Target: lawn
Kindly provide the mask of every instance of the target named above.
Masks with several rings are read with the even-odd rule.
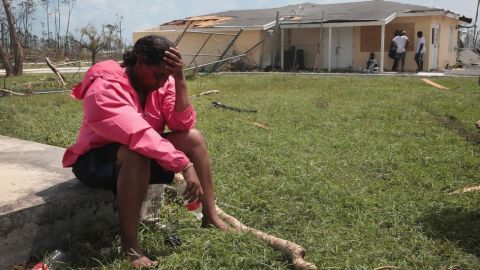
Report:
[[[480,269],[480,196],[478,192],[454,195],[448,193],[464,187],[480,185],[478,174],[480,162],[480,134],[473,125],[480,117],[477,109],[480,101],[480,89],[477,79],[455,78],[432,79],[451,90],[438,90],[425,84],[417,78],[381,77],[334,77],[267,75],[214,75],[190,80],[190,90],[194,93],[215,89],[221,90],[220,94],[192,98],[198,113],[198,126],[208,141],[216,183],[217,201],[219,206],[248,225],[302,245],[307,251],[306,259],[322,269],[369,269],[389,265],[405,269]],[[141,227],[142,244],[160,261],[160,269],[293,269],[288,258],[251,236],[204,229],[168,195],[164,207],[157,213],[165,224],[178,224],[177,233],[183,241],[182,246],[173,249],[162,242],[167,231],[147,225]],[[82,118],[80,102],[74,101],[66,94],[0,98],[0,134],[66,147],[73,143]],[[122,255],[93,252],[80,266],[87,269],[126,269],[129,263]],[[212,101],[247,109],[257,109],[258,113],[237,112],[213,107]],[[268,126],[268,131],[250,123],[255,122]]]

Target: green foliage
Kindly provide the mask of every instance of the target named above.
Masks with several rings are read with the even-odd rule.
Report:
[[[321,269],[371,269],[386,265],[394,265],[404,269],[448,269],[454,265],[464,269],[477,269],[480,264],[480,197],[478,193],[447,195],[452,191],[468,186],[479,185],[478,174],[480,149],[474,124],[478,119],[479,88],[476,79],[454,78],[433,79],[452,90],[441,91],[426,85],[417,78],[377,77],[339,77],[260,75],[214,75],[210,77],[197,77],[189,83],[191,93],[219,88],[220,94],[192,98],[198,113],[198,126],[208,141],[216,183],[217,203],[227,212],[237,217],[246,224],[299,244],[306,248],[307,258]],[[201,229],[191,216],[169,198],[159,214],[165,224],[180,224],[177,232],[185,244],[174,249],[164,245],[163,241],[166,231],[145,225],[141,228],[143,246],[160,261],[160,269],[292,269],[289,259],[251,236]],[[0,134],[66,147],[74,141],[81,119],[81,104],[70,99],[66,94],[21,98],[11,97],[0,99]],[[120,255],[105,260],[98,254],[99,261],[83,267],[99,269],[127,269],[128,261]],[[212,101],[247,109],[257,109],[259,113],[243,113],[212,107]],[[251,121],[269,126],[268,131],[257,127]]]

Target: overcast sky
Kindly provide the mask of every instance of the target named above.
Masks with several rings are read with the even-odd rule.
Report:
[[[168,1],[158,0],[77,0],[73,12],[71,20],[71,28],[73,32],[89,22],[99,26],[106,23],[114,23],[116,15],[125,17],[122,24],[124,38],[126,42],[131,42],[133,32],[155,26],[168,21],[197,15],[201,15],[235,9],[248,9],[269,8],[301,3],[308,2],[319,4],[354,2],[363,1],[361,0],[248,0],[172,0]],[[434,6],[446,9],[474,18],[476,9],[476,0],[395,0],[398,2],[428,6]],[[38,8],[36,22],[45,21],[45,12],[40,8]],[[50,21],[51,29],[53,29],[53,17]],[[40,27],[38,22],[36,27]]]

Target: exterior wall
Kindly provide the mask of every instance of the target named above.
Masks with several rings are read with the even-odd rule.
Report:
[[[322,55],[322,51],[320,46],[320,52],[317,59],[318,44],[320,37],[320,28],[297,29],[293,28],[294,29],[284,29],[284,50],[288,50],[290,46],[294,46],[298,50],[303,50],[304,65],[306,69],[313,69],[315,66],[315,62],[317,62],[316,67],[321,69],[323,60]],[[324,28],[324,32],[328,33],[328,29],[326,32]],[[280,54],[279,57],[280,60]]]
[[[195,55],[197,55],[203,44],[208,40],[207,44],[195,59],[196,66],[216,61],[228,46],[238,31],[222,31],[221,33],[229,35],[214,34],[219,32],[213,32],[212,36],[209,39],[208,29],[196,29],[206,33],[197,33],[187,32],[178,45],[182,53],[182,57],[186,66],[190,66],[194,67],[193,59]],[[244,53],[263,40],[264,31],[257,30],[255,31],[243,31],[225,57],[233,56],[235,54],[240,54]],[[142,37],[153,34],[162,35],[174,42],[183,30],[173,31],[164,30],[162,31],[140,32],[134,32],[133,37],[133,41],[135,42]],[[262,53],[262,45],[259,45],[250,52],[247,56],[243,58],[246,62],[254,66],[259,65]],[[266,52],[271,51],[267,47]]]
[[[415,71],[417,68],[414,58],[415,54],[414,50],[418,41],[416,34],[419,31],[423,31],[426,41],[426,46],[427,52],[424,59],[424,70],[429,70],[429,56],[428,52],[431,44],[429,42],[431,39],[431,25],[432,21],[431,17],[423,16],[421,17],[401,17],[394,20],[386,27],[385,40],[385,55],[384,68],[387,70],[391,70],[394,60],[388,57],[388,51],[392,40],[394,36],[393,29],[397,29],[396,25],[401,28],[398,30],[402,30],[401,26],[410,23],[414,23],[414,32],[412,33],[407,32],[407,36],[410,41],[405,60],[405,71]],[[362,52],[360,48],[362,27],[354,27],[354,62],[353,66],[355,70],[362,68],[364,68],[369,57],[370,52]],[[372,52],[374,52],[380,66],[380,49]],[[381,31],[380,26],[377,31]]]
[[[457,49],[458,31],[456,27],[459,23],[453,19],[443,16],[438,16],[433,18],[432,23],[437,23],[440,25],[439,48],[439,56],[438,69],[445,69],[447,64],[451,66],[456,64],[457,56]],[[431,38],[429,41],[427,38],[427,43],[431,43]],[[451,34],[449,32],[451,31],[451,27],[453,27]],[[431,36],[431,28],[429,34]]]
[[[424,57],[424,70],[427,71],[431,69],[430,62],[430,53],[432,45],[432,24],[437,22],[440,26],[439,55],[438,68],[443,69],[448,64],[451,66],[456,63],[457,54],[456,49],[458,34],[456,29],[457,21],[445,16],[437,16],[434,17],[424,16],[417,17],[403,17],[397,18],[388,25],[385,33],[385,56],[384,69],[391,70],[394,61],[388,57],[388,52],[393,34],[387,29],[395,29],[395,25],[401,25],[407,23],[414,23],[414,33],[407,33],[410,42],[406,57],[405,66],[405,70],[414,72],[417,68],[414,58],[415,54],[414,50],[417,45],[418,39],[416,36],[417,31],[422,31],[426,40],[426,53]],[[354,27],[354,69],[364,68],[367,60],[369,57],[369,52],[362,52],[360,48],[362,27]],[[374,51],[380,65],[380,50]],[[454,29],[451,36],[449,35],[450,27]],[[450,42],[449,37],[452,39]]]

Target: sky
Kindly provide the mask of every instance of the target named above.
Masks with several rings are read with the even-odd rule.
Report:
[[[170,0],[170,1],[158,0],[77,0],[71,18],[71,29],[74,34],[80,28],[88,23],[92,23],[100,27],[103,24],[112,23],[121,16],[123,16],[122,27],[123,31],[122,35],[126,43],[131,43],[133,32],[149,28],[176,19],[180,19],[191,16],[202,15],[235,9],[253,9],[277,7],[308,2],[319,4],[341,3],[348,2],[358,2],[364,0],[245,0]],[[393,0],[397,2],[427,6],[435,6],[453,11],[471,18],[475,17],[476,6],[477,0]],[[46,14],[41,8],[37,8],[34,30],[38,34],[40,31],[40,21],[45,21]],[[53,28],[53,18],[50,19],[51,29]]]

